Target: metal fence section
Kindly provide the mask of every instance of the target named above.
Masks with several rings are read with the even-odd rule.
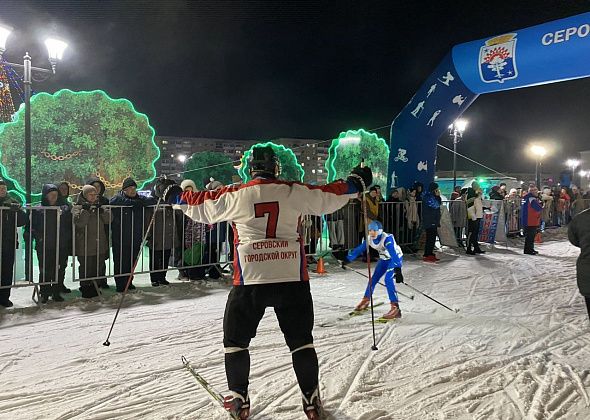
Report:
[[[34,294],[51,294],[53,290],[59,291],[66,279],[94,289],[106,286],[107,278],[114,278],[117,284],[126,284],[136,258],[138,263],[134,274],[149,274],[153,282],[165,282],[167,270],[177,269],[181,280],[217,279],[230,270],[233,259],[234,232],[231,221],[210,225],[196,222],[169,205],[159,205],[155,216],[156,206],[145,207],[76,205],[70,206],[0,207],[0,262],[1,272],[0,299],[8,288],[30,286],[35,288]],[[355,198],[337,212],[322,216],[304,216],[299,229],[308,256],[321,256],[330,250],[349,250],[361,243],[365,230],[361,202]],[[377,217],[386,232],[393,233],[399,246],[415,246],[421,233],[422,202],[400,202],[379,202]],[[590,199],[566,200],[544,198],[541,229],[564,226],[578,213],[590,207]],[[521,197],[513,197],[500,201],[485,201],[503,213],[504,225],[497,228],[503,229],[507,237],[518,236],[522,229],[520,214]],[[459,199],[442,203],[450,215],[450,224],[460,245],[465,240],[467,211],[465,201]],[[141,248],[141,242],[153,215],[154,222],[145,247]]]

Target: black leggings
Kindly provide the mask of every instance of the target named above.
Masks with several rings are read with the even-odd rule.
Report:
[[[585,297],[585,301],[586,305],[589,318],[590,318],[590,297],[586,296]]]
[[[292,362],[301,391],[307,396],[311,396],[318,384],[318,364],[317,357],[313,344],[312,330],[314,325],[313,304],[308,281],[278,283],[244,286],[235,286],[230,292],[226,305],[223,325],[224,329],[225,365],[229,389],[245,396],[248,392],[250,361],[248,347],[251,340],[255,335],[260,321],[267,307],[273,307],[287,344],[292,353]]]

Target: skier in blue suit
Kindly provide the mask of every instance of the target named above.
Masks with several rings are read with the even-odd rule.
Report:
[[[391,305],[390,310],[381,318],[386,319],[401,318],[401,311],[399,307],[397,294],[394,282],[394,277],[398,283],[403,283],[403,276],[401,270],[403,262],[403,253],[401,249],[397,244],[393,235],[383,232],[383,228],[381,223],[377,221],[372,221],[368,226],[368,242],[370,247],[376,250],[379,254],[379,261],[372,275],[371,284],[367,286],[364,296],[360,302],[355,308],[355,311],[362,311],[368,308],[370,301],[370,297],[378,281],[383,277],[388,293]],[[364,240],[359,246],[349,252],[343,261],[343,265],[356,259],[366,251],[366,245]]]

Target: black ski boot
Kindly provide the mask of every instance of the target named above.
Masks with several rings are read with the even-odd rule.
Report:
[[[325,418],[324,416],[323,407],[319,395],[319,388],[316,389],[309,398],[304,394],[302,397],[303,409],[308,419],[309,420],[320,420]]]
[[[234,419],[245,420],[249,418],[250,405],[250,401],[248,396],[245,397],[238,392],[230,391],[230,395],[225,396],[223,402],[223,406],[229,413]]]

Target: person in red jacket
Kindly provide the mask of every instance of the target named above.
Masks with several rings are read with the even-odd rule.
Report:
[[[542,209],[543,209],[542,205],[538,197],[538,188],[534,185],[530,185],[528,192],[522,199],[521,214],[521,220],[525,235],[524,254],[531,255],[537,255],[539,252],[534,250],[534,239],[540,225]]]

